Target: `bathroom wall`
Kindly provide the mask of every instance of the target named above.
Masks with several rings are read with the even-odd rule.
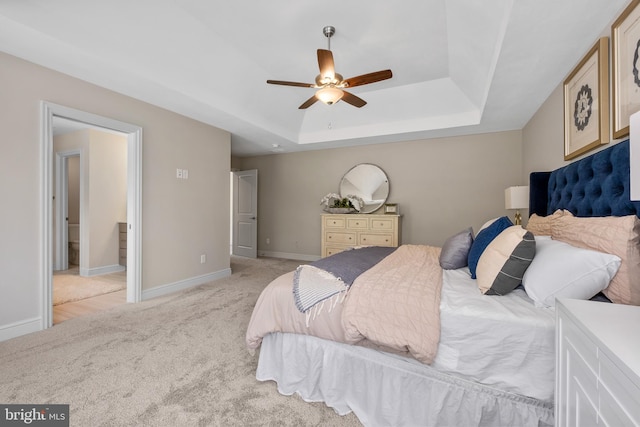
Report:
[[[78,224],[80,220],[80,156],[74,156],[68,158],[68,218],[69,224]]]

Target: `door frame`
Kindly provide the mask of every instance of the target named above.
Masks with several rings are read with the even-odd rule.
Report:
[[[53,325],[52,290],[53,261],[52,257],[53,245],[52,238],[53,214],[53,116],[65,118],[113,130],[127,134],[127,250],[127,302],[141,302],[142,290],[141,263],[142,239],[142,127],[45,101],[40,101],[40,165],[41,177],[40,252],[41,326],[45,330]]]

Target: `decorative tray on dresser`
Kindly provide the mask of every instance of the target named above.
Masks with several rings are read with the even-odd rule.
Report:
[[[602,302],[562,299],[556,302],[557,327],[556,332],[556,387],[555,422],[556,426],[640,426],[640,307]]]
[[[353,247],[364,246],[384,246],[397,247],[400,243],[401,216],[393,214],[324,214],[320,216],[322,221],[321,256],[326,257]]]

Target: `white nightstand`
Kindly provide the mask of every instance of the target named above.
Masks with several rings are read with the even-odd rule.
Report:
[[[556,371],[555,422],[556,426],[640,426],[640,307],[600,302],[563,299],[556,302],[557,318],[556,343]]]

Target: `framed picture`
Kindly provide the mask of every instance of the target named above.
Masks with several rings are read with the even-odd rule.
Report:
[[[613,94],[612,98],[613,128],[613,138],[621,138],[629,134],[630,115],[640,110],[640,6],[640,0],[633,0],[613,24],[611,33],[612,43],[612,78]]]
[[[399,214],[398,205],[394,203],[388,203],[384,205],[384,213],[387,214]]]
[[[564,113],[565,143],[564,159],[569,160],[597,147],[597,146],[609,143],[609,98],[608,55],[608,37],[603,37],[593,46],[564,82]]]

